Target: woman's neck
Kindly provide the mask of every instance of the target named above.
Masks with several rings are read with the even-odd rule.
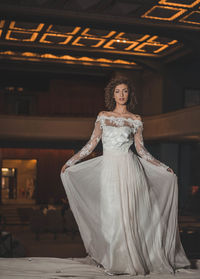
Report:
[[[121,115],[128,113],[126,106],[127,105],[116,105],[115,110],[114,108],[113,112]]]

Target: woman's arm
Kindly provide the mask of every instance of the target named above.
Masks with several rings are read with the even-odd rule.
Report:
[[[102,129],[99,117],[97,117],[95,124],[94,129],[90,138],[90,139],[82,149],[77,153],[70,158],[65,164],[66,167],[74,165],[76,163],[87,156],[94,150],[101,138],[102,134]]]
[[[168,166],[156,159],[148,152],[144,145],[143,137],[142,133],[143,129],[143,124],[140,116],[136,119],[138,120],[137,125],[136,133],[134,135],[134,142],[136,150],[138,154],[139,155],[144,159],[149,162],[159,167],[161,167],[172,172],[173,172]]]

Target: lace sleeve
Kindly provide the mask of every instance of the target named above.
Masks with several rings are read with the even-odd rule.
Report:
[[[90,154],[95,148],[100,140],[102,135],[102,129],[100,120],[99,116],[98,116],[95,123],[95,126],[89,141],[87,143],[79,152],[74,155],[65,163],[67,166],[71,166],[73,165]]]
[[[138,154],[139,155],[144,159],[159,167],[161,167],[165,169],[167,169],[170,167],[168,166],[154,158],[147,150],[144,145],[143,137],[142,133],[143,129],[143,124],[141,120],[137,120],[136,123],[136,133],[134,135],[134,142],[136,150]]]

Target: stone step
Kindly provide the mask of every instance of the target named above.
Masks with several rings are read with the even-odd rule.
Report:
[[[23,223],[19,215],[18,208],[24,208],[24,211],[27,208],[34,207],[34,205],[30,205],[24,204],[26,205],[20,204],[15,204],[17,205],[9,204],[7,205],[2,205],[1,208],[1,212],[4,217],[5,217],[7,225],[18,224],[27,224],[27,222],[23,221]]]

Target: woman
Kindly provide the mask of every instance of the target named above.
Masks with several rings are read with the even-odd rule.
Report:
[[[109,274],[147,274],[151,272],[162,273],[173,273],[178,269],[190,265],[180,242],[177,220],[177,178],[172,169],[155,159],[144,147],[142,134],[143,124],[141,117],[132,113],[136,100],[131,83],[126,78],[118,78],[110,81],[105,91],[106,105],[109,111],[100,112],[96,120],[94,130],[88,143],[62,167],[61,178],[67,194],[71,208],[75,217],[88,255],[103,268]],[[101,138],[103,145],[103,155],[75,165],[75,163],[84,158],[94,150]],[[138,155],[132,152],[130,147],[134,141]]]

